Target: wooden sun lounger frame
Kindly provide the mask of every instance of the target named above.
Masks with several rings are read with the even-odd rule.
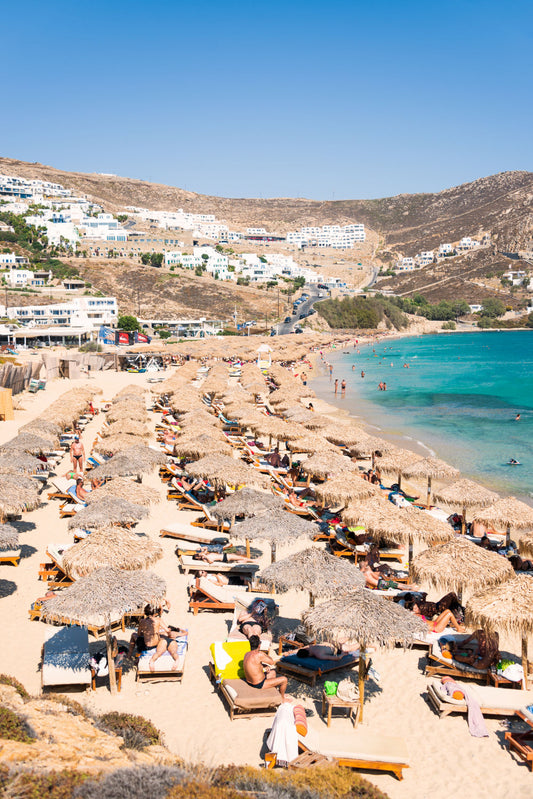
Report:
[[[279,659],[276,664],[278,673],[284,673],[292,677],[313,687],[316,685],[316,681],[324,675],[329,674],[338,670],[350,669],[359,663],[359,656],[350,661],[341,665],[337,664],[322,669],[312,670],[302,666],[290,663],[284,663]]]
[[[443,718],[455,712],[467,713],[468,709],[466,704],[461,704],[446,702],[441,699],[435,691],[432,685],[428,685],[427,694],[429,701],[438,714],[439,718]],[[516,708],[498,708],[481,705],[481,711],[483,715],[512,716],[517,712]]]
[[[11,564],[14,566],[19,566],[21,557],[20,549],[18,553],[14,551],[12,553],[6,552],[0,552],[0,564]]]
[[[487,685],[491,685],[490,676],[491,670],[488,668],[482,672],[477,671],[475,672],[465,669],[465,670],[460,669],[452,665],[445,664],[432,653],[432,643],[428,651],[428,661],[433,661],[438,665],[432,665],[428,662],[425,667],[424,676],[443,676],[458,677],[462,679],[476,679],[482,681]]]
[[[396,776],[399,781],[403,780],[403,769],[409,768],[409,764],[402,762],[391,762],[374,760],[355,757],[336,757],[331,761],[332,765],[336,765],[351,768],[392,772]],[[302,754],[289,764],[289,769],[294,768],[299,768],[303,766],[316,765],[316,763],[310,762],[305,758],[311,756],[322,759],[319,764],[329,761],[325,756],[311,750],[299,738],[299,748]]]
[[[197,615],[200,609],[215,611],[213,610],[233,611],[235,608],[235,599],[225,602],[220,600],[209,594],[207,589],[199,585],[199,578],[197,577],[194,586],[190,586],[189,593],[190,593],[189,606],[189,610],[192,610],[194,615]]]
[[[528,729],[522,733],[512,732],[505,732],[505,740],[508,744],[509,750],[514,752],[518,758],[525,762],[531,771],[533,771],[533,726],[528,718],[520,711],[515,711],[516,716],[528,724]]]

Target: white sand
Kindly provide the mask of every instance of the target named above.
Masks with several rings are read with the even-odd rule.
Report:
[[[411,768],[405,771],[403,783],[390,774],[364,775],[394,799],[446,799],[457,796],[525,799],[533,795],[533,776],[523,764],[518,764],[502,743],[507,720],[487,720],[490,739],[471,739],[464,716],[454,716],[440,720],[423,699],[427,681],[419,665],[424,659],[423,650],[378,652],[372,657],[382,679],[376,693],[367,682],[369,698],[365,705],[364,729],[405,737],[410,753]],[[105,685],[80,697],[96,712],[115,710],[138,713],[149,718],[163,731],[168,747],[178,755],[210,764],[233,763],[258,765],[269,720],[261,718],[231,722],[221,699],[215,694],[207,675],[209,643],[225,638],[231,613],[201,613],[195,617],[187,612],[186,586],[188,578],[180,574],[174,552],[177,541],[159,538],[166,555],[153,569],[167,580],[172,609],[165,620],[189,628],[190,644],[183,683],[136,684],[133,671],[124,675],[122,693],[112,698]],[[27,554],[18,568],[0,565],[0,606],[2,610],[3,638],[0,656],[0,671],[17,676],[32,694],[40,692],[40,657],[44,634],[44,623],[28,621],[29,604],[46,591],[46,585],[38,580],[38,565],[45,560],[46,544],[70,542],[73,535],[67,531],[67,519],[59,520],[59,501],[47,501],[45,489],[42,508],[23,515],[23,523],[36,526],[20,535]],[[60,381],[49,384],[46,390],[24,400],[25,410],[17,411],[15,422],[0,424],[0,442],[12,437],[18,428],[68,388],[86,381]],[[146,484],[159,489],[162,499],[139,529],[155,539],[164,523],[195,518],[194,512],[177,511],[174,503],[166,501],[165,491],[156,473],[145,478]],[[127,383],[147,384],[145,375],[105,372],[95,377],[108,399]],[[307,595],[292,593],[278,596],[281,617],[296,621],[306,605]],[[86,451],[90,450],[94,437],[105,417],[100,415],[90,422],[83,435]],[[308,697],[303,703],[315,712],[309,723],[323,731],[327,730],[320,716],[318,703]],[[334,729],[345,731],[347,749],[353,728],[347,719],[333,718]],[[69,464],[67,455],[56,473],[65,474]],[[267,546],[260,563],[266,565],[271,557]],[[505,643],[518,653],[519,641]],[[307,686],[300,686],[298,696],[309,694]],[[291,550],[278,548],[278,559]]]

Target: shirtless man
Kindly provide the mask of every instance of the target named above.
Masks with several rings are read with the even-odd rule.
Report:
[[[84,482],[82,477],[77,477],[76,480],[76,490],[75,488],[76,497],[82,501],[84,501],[87,497],[90,492],[85,489],[83,484]]]
[[[244,655],[243,665],[245,680],[250,686],[259,689],[278,688],[280,692],[282,700],[285,700],[285,693],[287,685],[287,678],[284,676],[277,676],[275,669],[275,661],[266,653],[261,651],[259,647],[261,642],[258,636],[254,635],[249,638],[251,650]]]
[[[73,469],[76,474],[83,472],[83,468],[85,457],[85,452],[83,444],[80,440],[78,435],[72,443],[70,449],[70,456]]]
[[[208,552],[207,548],[202,547],[198,552],[193,555],[194,560],[201,560],[209,564],[216,562],[229,563],[254,563],[254,560],[241,555],[230,553],[226,553]]]

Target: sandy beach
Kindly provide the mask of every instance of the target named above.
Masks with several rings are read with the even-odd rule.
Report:
[[[211,765],[229,763],[259,765],[270,720],[260,718],[230,721],[225,705],[214,691],[207,674],[210,644],[227,636],[231,613],[188,613],[186,588],[189,578],[179,572],[175,540],[158,537],[161,527],[172,521],[191,522],[197,513],[177,510],[175,504],[166,500],[166,490],[155,471],[142,481],[159,492],[161,501],[151,507],[150,516],[136,528],[161,543],[165,555],[152,569],[166,580],[171,609],[165,621],[189,629],[189,646],[183,683],[136,683],[133,670],[125,673],[121,693],[112,697],[106,685],[75,697],[97,712],[116,710],[140,714],[152,720],[163,732],[168,748],[179,756]],[[464,715],[456,715],[440,720],[425,699],[427,681],[420,666],[426,658],[422,649],[376,651],[372,661],[380,676],[379,685],[369,681],[363,729],[404,737],[410,752],[410,768],[405,771],[402,783],[389,774],[368,773],[364,775],[393,799],[442,799],[461,794],[502,799],[511,793],[519,799],[532,796],[532,773],[509,753],[503,742],[507,719],[487,719],[490,738],[471,738]],[[59,501],[48,501],[45,488],[42,507],[22,515],[20,544],[24,545],[20,567],[0,566],[0,604],[3,622],[3,643],[0,655],[0,672],[16,676],[33,695],[40,691],[40,657],[44,636],[44,624],[28,620],[29,605],[47,589],[38,578],[39,564],[45,561],[47,544],[72,542],[66,519],[59,519]],[[13,421],[0,425],[0,444],[11,438],[22,424],[35,417],[65,390],[88,382],[56,380],[36,395],[24,395]],[[111,399],[121,388],[132,383],[149,388],[145,375],[102,371],[95,378],[104,399]],[[323,732],[327,731],[319,710],[319,690],[291,681],[288,690],[299,698],[311,713],[309,724]],[[302,611],[307,608],[307,594],[292,592],[276,595],[282,622],[296,624]],[[98,414],[83,431],[84,447],[88,453],[105,418]],[[350,720],[340,717],[333,720],[332,727],[348,741],[353,730]],[[519,639],[500,642],[503,648],[519,653]],[[66,474],[70,462],[66,454],[56,471],[58,475]],[[304,546],[278,547],[278,559]],[[270,549],[265,545],[260,561],[262,567],[270,562]],[[319,400],[315,410],[330,413],[333,408]],[[118,635],[119,641],[128,641],[131,629]],[[149,414],[152,432],[159,416]]]

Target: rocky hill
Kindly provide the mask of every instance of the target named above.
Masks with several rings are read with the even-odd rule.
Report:
[[[456,242],[464,235],[477,235],[479,231],[490,231],[500,251],[513,251],[530,248],[533,237],[533,173],[522,171],[504,172],[436,193],[406,194],[375,200],[345,200],[320,202],[306,199],[282,198],[267,199],[227,198],[202,195],[174,187],[128,178],[107,175],[66,172],[37,163],[29,163],[7,158],[0,158],[0,173],[43,179],[58,182],[93,199],[113,211],[132,205],[162,210],[174,210],[180,207],[194,213],[212,213],[234,227],[259,226],[282,232],[304,225],[343,224],[359,221],[382,235],[384,248],[410,255],[422,249],[433,249],[442,241]]]

